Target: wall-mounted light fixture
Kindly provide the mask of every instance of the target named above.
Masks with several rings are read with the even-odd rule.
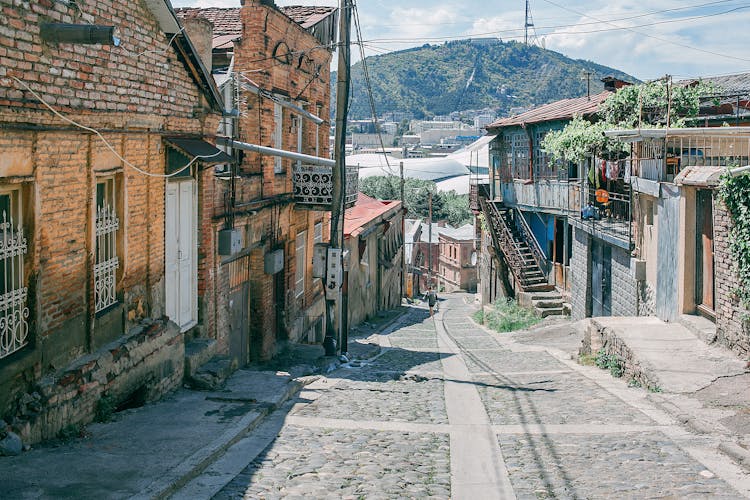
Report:
[[[120,39],[114,36],[115,26],[109,26],[82,24],[56,23],[44,23],[40,25],[40,37],[47,42],[56,43],[85,44],[99,44],[120,46]]]

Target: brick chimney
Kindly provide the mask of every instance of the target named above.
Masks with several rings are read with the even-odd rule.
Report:
[[[212,51],[213,29],[214,27],[212,22],[202,17],[196,16],[183,16],[180,20],[185,29],[199,56],[208,70],[211,71],[212,67]]]

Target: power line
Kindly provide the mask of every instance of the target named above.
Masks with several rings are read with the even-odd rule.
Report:
[[[385,156],[386,164],[388,169],[392,175],[396,175],[392,169],[385,150],[382,134],[378,126],[378,121],[375,103],[373,95],[371,82],[369,74],[367,62],[362,41],[361,29],[358,12],[357,4],[353,3],[354,24],[359,47],[360,49],[362,69],[367,93],[369,100],[372,116],[373,125],[378,136],[381,148]]]

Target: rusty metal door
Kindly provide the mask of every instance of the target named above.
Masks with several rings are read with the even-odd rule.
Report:
[[[228,299],[229,313],[229,356],[237,360],[239,367],[247,365],[250,359],[250,318],[249,314],[250,304],[249,256],[244,256],[224,264],[228,274],[229,288]]]

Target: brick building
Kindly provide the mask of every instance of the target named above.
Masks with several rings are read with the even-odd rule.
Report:
[[[469,223],[459,228],[443,227],[439,233],[439,289],[446,292],[463,291],[475,292],[477,288],[477,255],[475,247],[475,227]]]
[[[27,443],[53,437],[64,427],[90,422],[98,409],[132,405],[156,398],[182,381],[184,361],[183,332],[198,321],[195,298],[198,245],[194,238],[197,180],[210,164],[232,160],[200,138],[216,133],[221,109],[218,91],[187,36],[183,32],[169,2],[58,1],[28,2],[0,0],[0,180],[0,212],[3,247],[0,259],[0,414]],[[50,22],[83,25],[79,43],[63,42]],[[91,44],[92,26],[100,26],[101,43]],[[113,26],[121,44],[116,46],[106,26]],[[178,174],[165,181],[166,173]]]
[[[349,252],[348,289],[348,324],[354,326],[375,316],[378,312],[398,307],[401,303],[403,268],[403,210],[401,201],[377,200],[360,193],[356,204],[347,210],[344,219],[344,246]]]
[[[203,54],[224,97],[228,117],[223,120],[218,134],[236,141],[225,149],[237,159],[236,171],[204,172],[216,181],[203,183],[201,224],[202,234],[199,299],[201,315],[206,318],[204,336],[216,340],[214,352],[226,354],[239,365],[273,356],[287,342],[322,340],[325,304],[321,281],[312,277],[312,245],[328,240],[329,226],[324,216],[331,203],[324,197],[300,197],[301,184],[313,177],[330,179],[330,167],[314,167],[301,160],[289,159],[282,152],[299,153],[317,158],[329,158],[330,67],[338,10],[326,7],[277,7],[272,1],[246,1],[241,8],[178,9],[196,43],[212,49]],[[238,239],[235,249],[223,248],[219,239],[226,236]],[[248,149],[256,146],[272,149],[261,153]]]

